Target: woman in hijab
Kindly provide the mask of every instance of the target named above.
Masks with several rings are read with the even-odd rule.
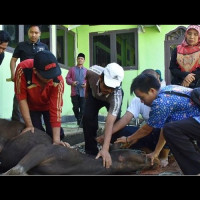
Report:
[[[185,33],[185,37],[182,43],[175,48],[172,53],[171,57],[170,68],[171,73],[173,77],[171,83],[174,84],[192,88],[200,87],[200,26],[196,25],[189,25]]]

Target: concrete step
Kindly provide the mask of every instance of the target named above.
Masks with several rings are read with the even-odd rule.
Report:
[[[67,142],[72,146],[76,144],[84,142],[84,136],[82,131],[77,131],[79,132],[73,132],[65,134],[65,136],[63,140],[63,141]]]
[[[62,127],[64,130],[65,137],[64,137],[63,141],[68,142],[71,146],[84,142],[84,139],[83,128],[79,128],[78,125],[77,126],[75,122],[69,122],[65,123],[62,123]],[[99,123],[99,129],[97,133],[97,135],[103,134],[102,133],[102,131],[104,127],[104,123]]]

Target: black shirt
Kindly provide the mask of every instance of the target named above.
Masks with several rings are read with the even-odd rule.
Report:
[[[4,58],[4,52],[0,54],[0,66]]]
[[[13,55],[13,57],[18,58],[20,58],[20,62],[27,59],[33,59],[35,54],[40,51],[47,50],[48,50],[48,46],[45,44],[39,41],[36,43],[32,43],[28,41],[23,41],[25,42],[20,42],[15,49]]]

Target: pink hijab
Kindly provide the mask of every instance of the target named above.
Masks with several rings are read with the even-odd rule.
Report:
[[[185,33],[185,37],[182,43],[180,44],[185,47],[189,45],[188,44],[186,40],[186,35],[188,31],[188,30],[193,29],[195,29],[198,33],[199,39],[197,45],[199,45],[200,41],[200,26],[196,25],[189,25],[191,26],[187,26],[189,27],[187,28]]]
[[[196,71],[197,68],[200,68],[200,26],[196,25],[189,25],[185,33],[185,37],[183,41],[180,45],[177,46],[177,62],[179,65],[179,69],[180,67],[181,71],[191,72]],[[198,31],[198,36],[199,36],[197,44],[194,46],[189,46],[186,40],[186,35],[189,29],[194,29]]]

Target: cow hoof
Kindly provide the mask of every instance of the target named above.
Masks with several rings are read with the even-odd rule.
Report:
[[[2,174],[5,175],[27,175],[26,172],[25,172],[23,167],[21,166],[16,166],[12,168],[11,169],[4,173]]]

